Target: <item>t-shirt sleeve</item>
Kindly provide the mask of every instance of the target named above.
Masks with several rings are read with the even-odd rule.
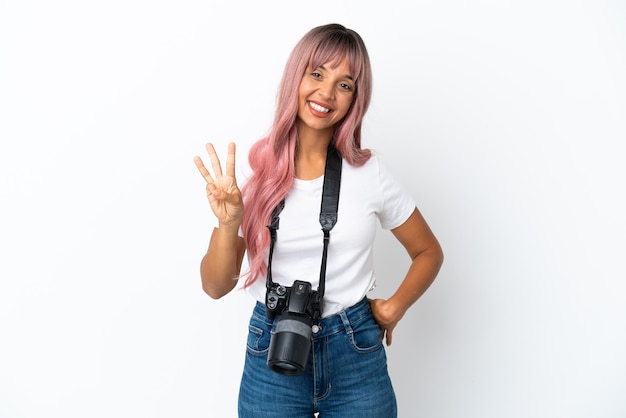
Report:
[[[381,212],[378,213],[379,220],[382,228],[387,229],[393,229],[400,226],[406,221],[416,208],[416,204],[414,199],[407,189],[396,179],[388,167],[378,158],[379,184],[380,192],[383,199]]]

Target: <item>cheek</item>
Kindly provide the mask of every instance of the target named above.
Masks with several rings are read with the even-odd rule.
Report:
[[[303,98],[310,94],[313,89],[313,86],[312,86],[310,81],[305,77],[300,82],[298,91],[301,98]]]
[[[352,104],[352,99],[351,97],[349,98],[344,98],[341,102],[340,104],[341,114],[342,119],[348,112]]]
[[[306,86],[302,82],[299,87],[298,94],[298,107],[299,111],[302,111],[306,105],[307,91]]]

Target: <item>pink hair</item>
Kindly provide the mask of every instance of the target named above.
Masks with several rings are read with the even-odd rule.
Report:
[[[246,287],[267,273],[266,251],[269,247],[270,236],[267,228],[273,209],[285,196],[292,185],[295,174],[294,160],[297,134],[298,91],[301,80],[307,70],[330,62],[333,68],[346,58],[356,85],[354,98],[348,113],[335,127],[333,136],[336,148],[348,164],[361,167],[371,156],[370,150],[361,148],[361,134],[362,120],[370,103],[372,88],[372,75],[368,53],[362,39],[356,32],[338,24],[330,24],[312,28],[295,46],[286,64],[277,97],[277,104],[274,121],[267,137],[261,139],[252,146],[248,157],[253,173],[242,189],[245,208],[242,223],[242,228],[250,261],[250,271],[245,283]]]

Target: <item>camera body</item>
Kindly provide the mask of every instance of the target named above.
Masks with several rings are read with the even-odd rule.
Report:
[[[273,321],[278,313],[280,316],[270,340],[270,345],[268,355],[268,366],[273,370],[281,374],[290,375],[296,375],[302,373],[306,367],[311,344],[312,327],[321,317],[323,306],[322,296],[318,292],[313,290],[309,282],[296,280],[291,287],[286,287],[279,284],[273,283],[266,293],[266,316]]]
[[[322,309],[322,300],[317,291],[312,290],[312,285],[308,282],[296,280],[290,288],[273,282],[272,285],[266,293],[266,304],[265,302],[266,315],[270,320],[274,319],[277,313],[282,314],[284,311],[297,314],[308,315],[311,319],[316,321],[321,317]]]

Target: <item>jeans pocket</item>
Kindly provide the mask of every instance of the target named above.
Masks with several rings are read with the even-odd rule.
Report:
[[[247,350],[250,354],[260,356],[266,354],[269,349],[272,325],[255,316],[253,316],[250,321],[246,346]]]
[[[370,315],[351,325],[352,327],[352,333],[349,333],[352,347],[359,353],[369,353],[377,350],[382,347],[382,331],[378,323],[374,320],[373,316]]]

